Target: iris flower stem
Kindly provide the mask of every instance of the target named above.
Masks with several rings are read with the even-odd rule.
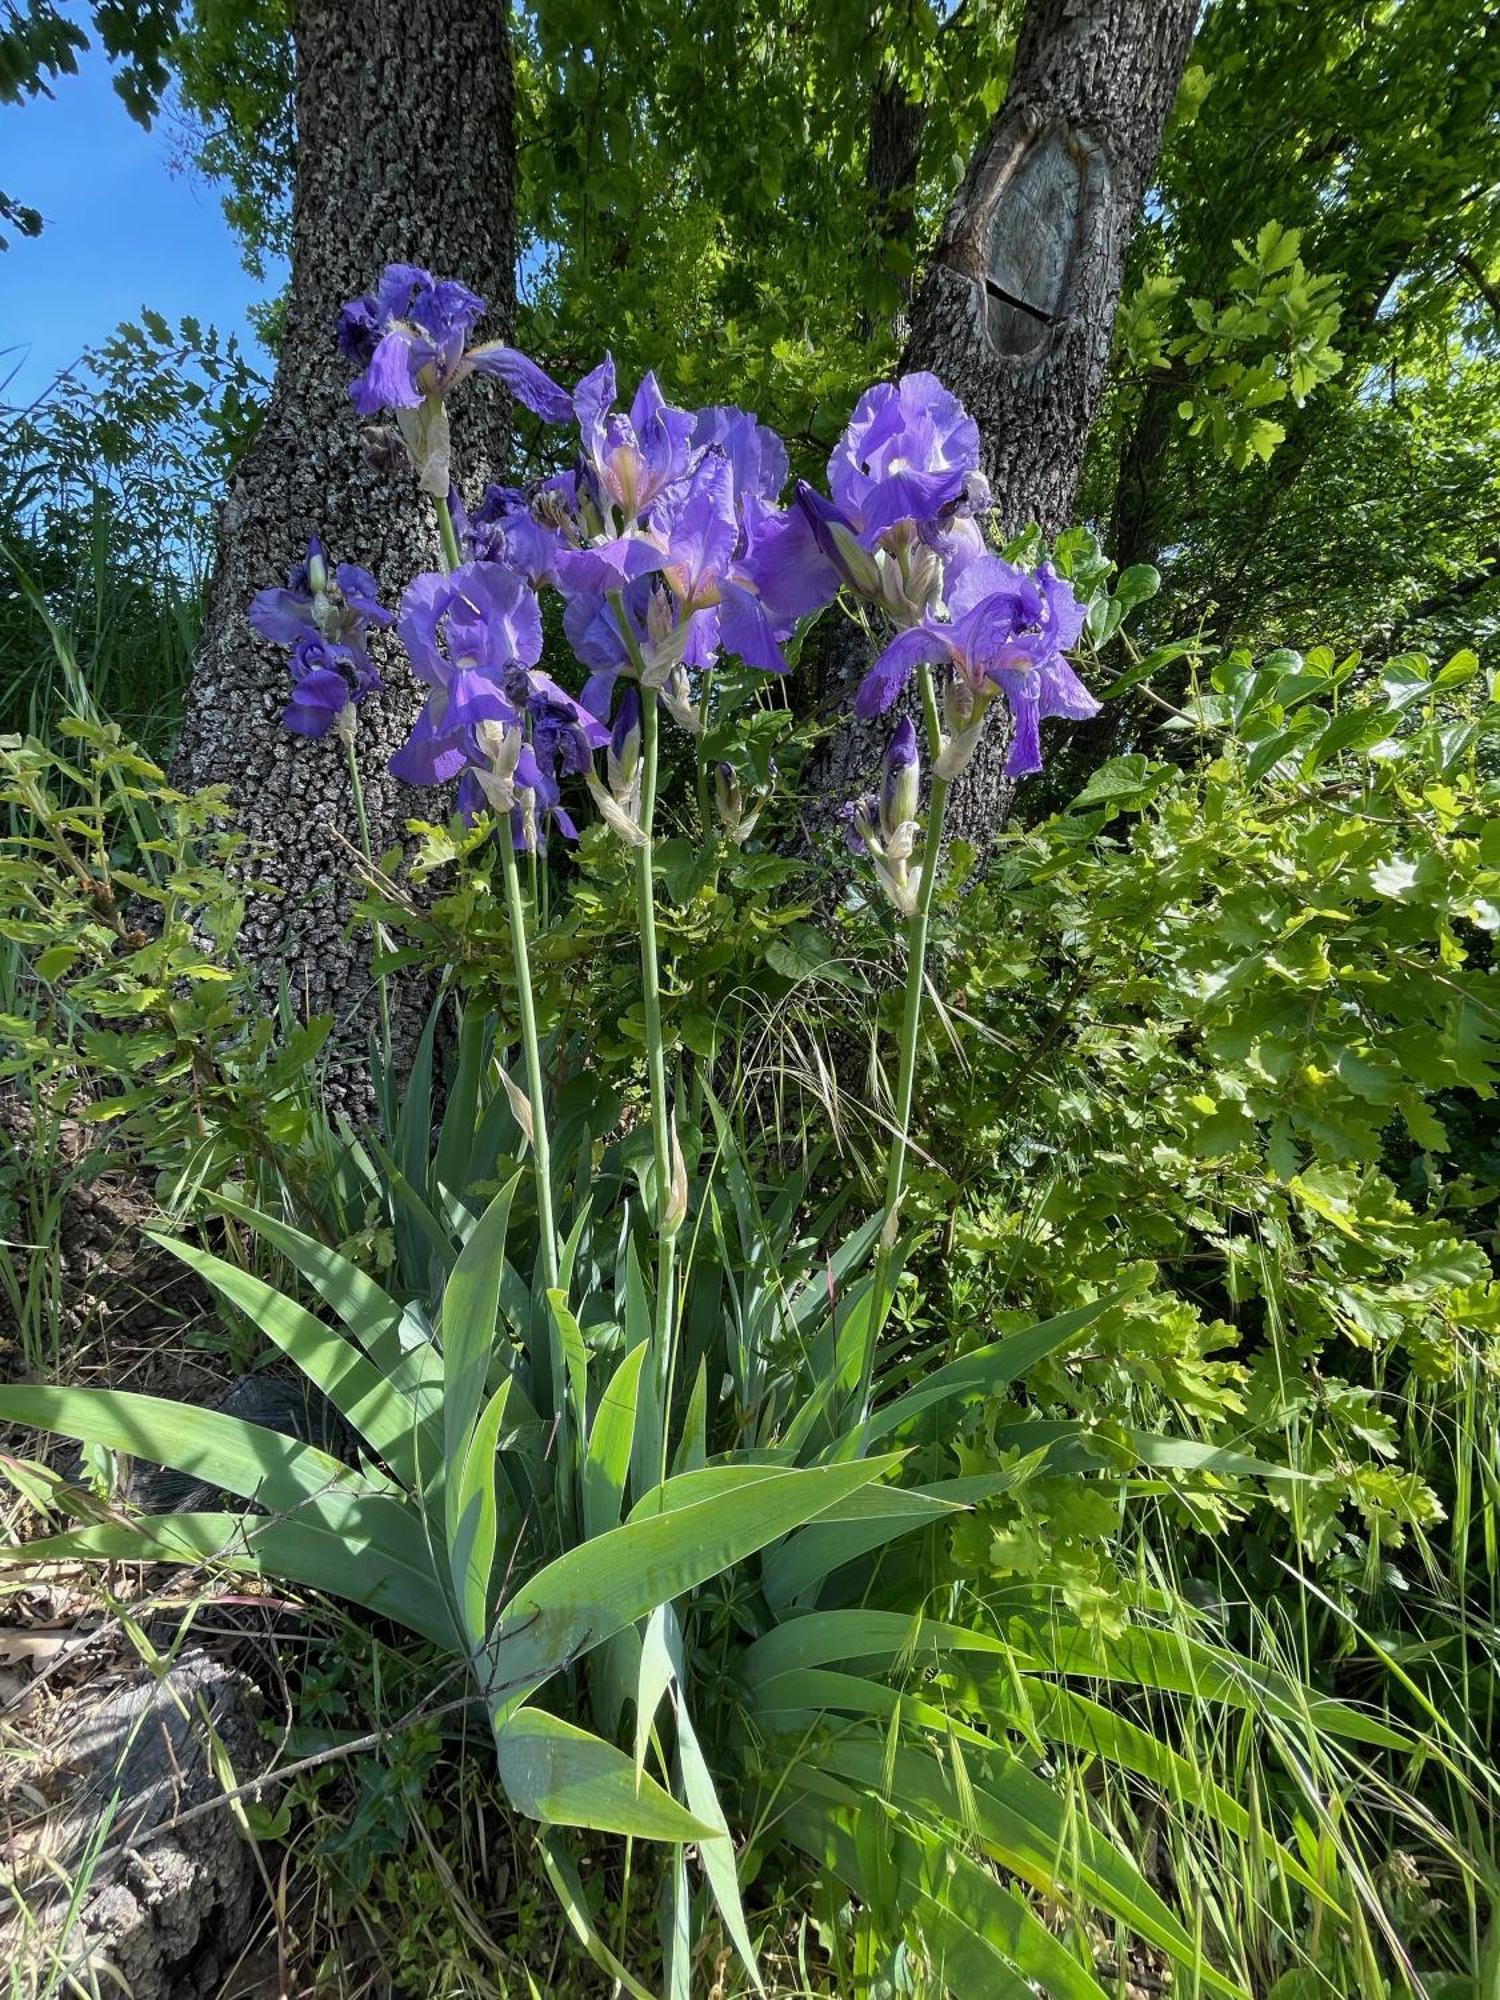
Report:
[[[343,738],[353,795],[361,853],[372,872],[374,867],[371,837],[355,740],[352,731]],[[383,972],[375,975],[384,1072],[389,1080],[392,1057],[391,1025],[386,976]],[[378,951],[381,941],[379,925],[372,919],[371,924],[372,943]]]
[[[462,559],[450,508],[446,495],[433,496],[433,503],[438,525],[445,569],[451,573],[461,565]]]
[[[675,1228],[667,1228],[672,1166],[660,997],[659,963],[654,905],[654,817],[658,782],[659,738],[658,692],[645,682],[645,663],[620,592],[611,592],[610,599],[627,653],[640,679],[642,721],[641,788],[638,825],[643,839],[635,850],[637,911],[641,938],[641,964],[656,1194],[657,1266],[654,1337],[655,1380],[661,1424],[661,1473],[665,1478],[668,1459],[668,1404],[672,1386],[675,1270]]]
[[[642,783],[640,817],[643,843],[636,851],[636,888],[641,937],[642,978],[655,1169],[658,1254],[655,1338],[657,1385],[662,1428],[662,1477],[666,1474],[668,1400],[671,1392],[674,1307],[675,1231],[666,1227],[671,1181],[671,1160],[654,899],[654,813],[657,787],[659,742],[658,696],[656,690],[642,686]]]
[[[508,827],[502,826],[498,843],[501,853],[512,942],[522,1040],[531,1112],[534,1179],[536,1188],[544,1286],[551,1291],[559,1285],[559,1262],[552,1199],[550,1147],[541,1056],[531,978],[525,911],[514,844]]]
[[[696,786],[702,836],[706,847],[713,836],[712,785],[706,748],[711,719],[710,712],[713,681],[713,669],[704,670],[700,701],[703,729],[696,741]]]
[[[884,1224],[876,1256],[862,1360],[857,1406],[860,1419],[867,1412],[877,1348],[893,1299],[887,1296],[899,1225],[899,1211],[904,1189],[931,908],[937,879],[950,781],[933,777],[916,906],[907,923],[907,966],[899,1044],[899,1061],[891,1146],[887,1165]],[[935,761],[942,748],[941,725],[929,667],[920,670],[922,701],[930,754]]]

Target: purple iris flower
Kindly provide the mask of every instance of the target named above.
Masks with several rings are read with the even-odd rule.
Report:
[[[600,719],[541,670],[533,669],[524,676],[524,687],[514,687],[532,721],[532,742],[538,758],[549,770],[565,776],[579,776],[591,768],[593,752],[608,745],[611,732]]]
[[[989,488],[980,469],[977,425],[934,375],[918,373],[872,387],[861,399],[829,463],[830,500],[799,482],[796,502],[824,564],[823,585],[830,597],[841,583],[880,605],[898,626],[914,625],[935,614],[958,568],[983,549],[971,516],[988,504]]]
[[[362,369],[349,390],[360,414],[417,408],[429,397],[441,398],[470,372],[500,376],[524,402],[557,388],[524,354],[497,341],[469,347],[469,335],[486,310],[485,301],[455,279],[435,280],[429,272],[413,265],[394,263],[386,267],[374,289],[341,308],[338,332],[340,351]],[[565,406],[554,422],[569,414]]]
[[[570,531],[552,562],[555,579],[570,602],[565,626],[579,658],[608,682],[629,664],[608,599],[624,594],[632,628],[651,673],[677,663],[706,667],[721,645],[762,670],[785,672],[783,645],[799,620],[831,599],[838,574],[822,555],[805,521],[775,505],[788,475],[787,454],[775,432],[744,410],[724,405],[689,413],[667,403],[653,374],[644,377],[626,413],[614,409],[617,376],[610,356],[580,380],[571,397],[548,377],[540,395],[532,383],[515,387],[519,400],[551,420],[576,419],[582,454],[567,493],[550,496],[551,511],[568,516]],[[673,610],[662,629],[666,596],[642,581],[663,572]],[[593,689],[602,710],[607,709],[608,684]]]
[[[686,626],[686,641],[676,645],[677,655],[689,666],[709,666],[720,646],[761,671],[784,673],[788,666],[782,648],[800,618],[827,601],[820,558],[801,518],[776,508],[754,489],[742,489],[731,453],[717,443],[704,448],[690,474],[671,487],[651,516],[650,539],[662,549],[661,572],[676,607],[673,631]]]
[[[1053,715],[1085,720],[1100,708],[1063,656],[1082,633],[1085,614],[1067,583],[1045,564],[1034,577],[993,555],[969,560],[948,593],[949,623],[926,620],[896,635],[859,686],[855,714],[867,719],[888,710],[919,663],[949,664],[956,684],[974,704],[983,705],[997,689],[1012,707],[1015,729],[1005,768],[1007,776],[1022,776],[1041,768],[1040,722]]]
[[[373,575],[358,565],[343,563],[329,569],[320,539],[311,537],[305,558],[288,572],[288,587],[262,589],[252,600],[247,615],[250,626],[261,638],[290,647],[305,637],[320,638],[364,651],[366,626],[390,626],[394,615],[379,602],[379,587]]]
[[[490,723],[478,725],[467,737],[468,758],[458,786],[457,805],[461,816],[470,824],[486,810],[507,821],[510,837],[517,850],[530,851],[544,847],[547,827],[554,822],[567,838],[577,839],[576,826],[562,805],[555,771],[533,745],[524,740],[519,724],[505,727]]]
[[[551,423],[577,421],[582,455],[578,475],[579,497],[592,503],[600,528],[612,523],[627,530],[642,519],[669,485],[686,474],[694,457],[694,414],[667,404],[653,372],[641,380],[627,413],[614,410],[617,387],[613,357],[607,354],[601,364],[582,378],[571,395],[531,362],[528,376],[505,377],[518,400]],[[593,587],[579,580],[578,588]]]
[[[340,564],[330,570],[320,540],[312,537],[304,560],[290,571],[287,587],[264,589],[254,596],[246,618],[257,635],[288,648],[294,690],[281,720],[292,732],[314,738],[326,735],[352,707],[383,685],[367,651],[367,627],[389,625],[394,615],[380,604],[376,579],[358,565]]]
[[[459,543],[473,560],[500,564],[524,576],[534,589],[556,581],[556,557],[565,545],[560,531],[537,518],[525,492],[521,488],[491,483],[471,516],[467,511],[456,486],[450,489],[449,505]]]
[[[790,470],[785,445],[774,430],[758,421],[754,414],[734,406],[714,406],[701,409],[695,415],[692,442],[695,449],[718,447],[730,462],[736,504],[742,507],[752,496],[769,506],[778,502]]]
[[[383,686],[377,671],[367,657],[350,646],[326,641],[314,634],[300,637],[287,660],[293,683],[292,694],[282,713],[282,724],[291,732],[316,739],[330,733],[349,709]]]
[[[584,772],[610,732],[538,666],[542,643],[540,612],[534,592],[523,577],[495,562],[471,561],[450,574],[427,573],[414,580],[403,601],[398,629],[417,677],[433,690],[407,741],[390,761],[392,774],[416,785],[459,780],[458,808],[469,820],[485,809],[508,818],[515,844],[529,849],[543,842],[550,823],[572,838],[577,832],[560,799],[560,778]]]
[[[560,778],[592,773],[592,751],[608,743],[610,732],[544,673],[519,669],[511,676],[510,689],[519,716],[515,724],[480,723],[464,737],[469,762],[459,782],[458,807],[468,821],[487,809],[508,818],[515,846],[528,851],[545,845],[547,829],[553,825],[569,839],[577,839],[577,826],[561,802]],[[530,720],[530,741],[522,734],[521,715]]]
[[[663,581],[655,576],[644,576],[627,585],[617,598],[634,644],[654,679],[662,683],[675,667],[700,670],[714,665],[719,652],[719,613],[711,607],[685,613]],[[563,617],[564,632],[573,654],[590,671],[580,696],[585,707],[599,718],[609,715],[616,680],[635,676],[634,658],[623,634],[615,598],[595,592],[575,594],[566,601]]]
[[[856,522],[861,543],[871,548],[880,533],[902,521],[930,522],[975,495],[973,482],[979,467],[980,443],[978,426],[936,376],[921,371],[870,387],[859,401],[829,463],[829,486],[834,501],[848,521]]]
[[[601,515],[614,508],[626,525],[644,517],[669,486],[686,475],[692,462],[695,419],[691,412],[667,404],[653,372],[645,374],[626,414],[614,410],[615,374],[612,357],[606,355],[604,363],[581,382],[575,395],[586,469]]]
[[[483,721],[518,726],[520,714],[505,688],[514,668],[534,666],[542,650],[541,620],[535,594],[520,577],[496,564],[469,562],[450,574],[431,572],[418,575],[404,595],[398,629],[416,676],[433,690],[407,742],[390,761],[393,774],[415,784],[441,783],[455,776],[470,759],[464,732]]]

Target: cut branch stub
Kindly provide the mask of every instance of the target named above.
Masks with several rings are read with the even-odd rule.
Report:
[[[968,279],[974,290],[976,314],[996,355],[1023,362],[1038,363],[1053,346],[1059,328],[1067,322],[1092,250],[1106,248],[1110,213],[1109,171],[1103,150],[1087,133],[1060,120],[1043,121],[1023,114],[996,146],[970,200],[964,204],[939,254],[948,266]]]

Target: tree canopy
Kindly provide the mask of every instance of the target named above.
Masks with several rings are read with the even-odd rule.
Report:
[[[1111,554],[1162,569],[1161,627],[1201,626],[1216,638],[1441,649],[1492,629],[1497,615],[1496,449],[1500,412],[1500,210],[1496,180],[1500,28],[1465,0],[1338,0],[1312,10],[1291,0],[1210,0],[1133,252],[1105,409],[1094,435],[1082,507]],[[812,468],[823,456],[857,388],[899,358],[904,301],[976,139],[1003,98],[1021,10],[1014,0],[691,3],[670,10],[649,0],[539,0],[516,10],[518,342],[564,376],[608,345],[626,378],[655,365],[669,395],[757,406]],[[291,50],[284,6],[240,0],[158,0],[144,9],[98,0],[89,13],[132,113],[146,120],[171,103],[255,267],[287,238],[291,176]],[[65,85],[87,31],[48,0],[30,0],[0,34],[0,91],[9,99]],[[26,227],[21,187],[6,212]]]

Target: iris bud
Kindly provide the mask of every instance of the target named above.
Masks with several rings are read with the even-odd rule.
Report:
[[[437,395],[427,395],[416,408],[399,408],[396,412],[397,425],[417,475],[420,490],[431,497],[446,499],[451,483],[451,436],[446,404]]]
[[[842,523],[837,521],[828,523],[828,533],[836,549],[838,557],[854,589],[862,595],[874,599],[881,596],[881,577],[874,558]]]
[[[943,688],[942,705],[945,728],[950,733],[955,734],[967,728],[972,720],[975,704],[974,690],[967,678],[957,674],[949,675]]]
[[[718,814],[726,830],[731,830],[738,825],[743,809],[743,797],[738,780],[731,765],[722,761],[716,766],[715,779],[715,797]]]
[[[309,538],[307,554],[307,571],[309,592],[316,598],[328,590],[328,570],[324,551],[320,539],[315,535]]]
[[[941,597],[943,584],[943,564],[938,552],[923,542],[918,542],[911,550],[908,558],[906,595],[908,603],[920,617],[933,608]]]
[[[737,845],[743,845],[751,836],[759,820],[769,793],[768,789],[758,792],[747,806],[741,786],[732,766],[722,761],[716,768],[714,782],[716,811],[725,836]]]
[[[914,724],[909,716],[903,716],[897,725],[886,751],[883,765],[880,809],[881,827],[887,839],[891,838],[901,826],[916,819],[919,805],[920,787],[920,763]]]
[[[647,603],[645,624],[648,641],[653,652],[660,649],[672,634],[674,622],[673,608],[669,595],[658,586],[652,588]]]
[[[623,688],[607,752],[607,773],[610,790],[619,799],[630,787],[638,769],[641,745],[641,706],[639,694],[634,686],[628,684]]]
[[[662,700],[678,724],[691,735],[697,736],[703,732],[703,717],[700,707],[692,698],[692,686],[686,669],[678,664],[672,668],[661,684]]]
[[[985,678],[975,679],[957,670],[948,679],[943,689],[942,708],[946,739],[934,769],[935,775],[950,782],[967,768],[978,746],[986,714],[996,692],[994,683]]]

